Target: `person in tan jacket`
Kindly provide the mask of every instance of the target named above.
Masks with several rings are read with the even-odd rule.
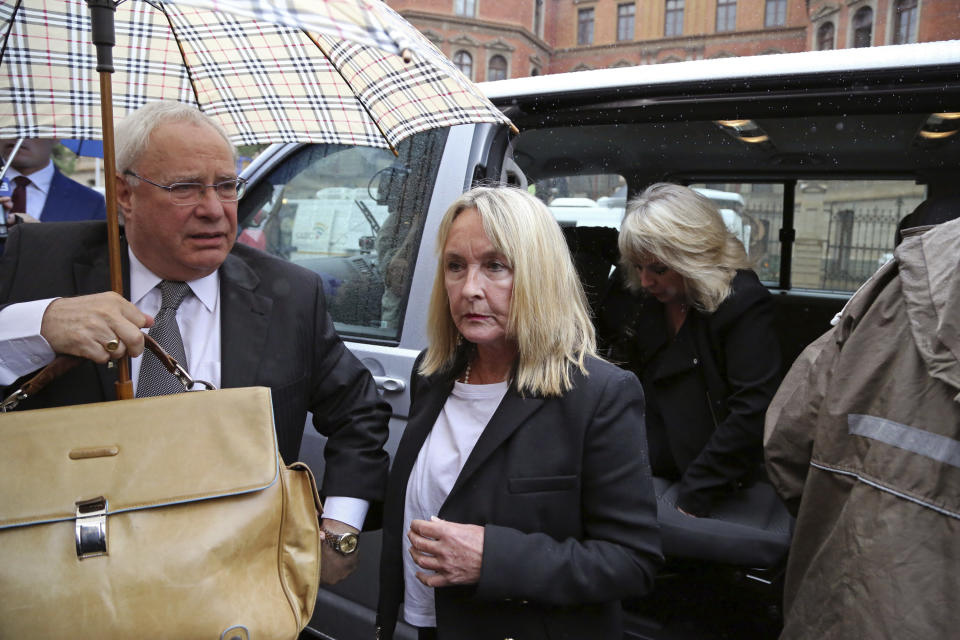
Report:
[[[882,267],[849,301],[836,326],[808,347],[795,362],[771,404],[766,417],[764,445],[770,479],[797,517],[785,584],[785,625],[781,639],[923,639],[955,637],[960,626],[960,607],[955,606],[960,569],[960,219],[937,226],[915,229],[895,251],[895,258]]]

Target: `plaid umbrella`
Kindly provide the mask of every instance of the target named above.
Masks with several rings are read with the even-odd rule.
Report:
[[[379,0],[287,0],[282,11],[266,0],[187,0],[183,2],[128,0],[116,6],[112,102],[115,117],[120,118],[149,101],[169,99],[192,103],[224,126],[236,144],[295,141],[393,147],[404,138],[427,129],[477,122],[510,123],[421,33]],[[100,92],[89,10],[84,0],[0,0],[0,138],[33,137],[100,139],[101,135]]]
[[[282,0],[186,0],[197,7],[157,0],[0,0],[0,139],[29,137],[103,139],[106,165],[114,163],[112,122],[150,101],[166,99],[192,103],[223,125],[235,144],[278,142],[332,143],[392,148],[406,137],[427,129],[479,122],[511,124],[434,46],[400,17],[378,0],[285,0],[282,11],[273,4]],[[123,293],[115,182],[106,180],[109,259],[112,291]],[[118,398],[132,398],[128,359],[120,359]]]

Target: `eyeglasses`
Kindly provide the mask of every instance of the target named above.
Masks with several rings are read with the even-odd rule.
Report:
[[[242,178],[237,178],[220,182],[215,184],[205,185],[201,183],[175,183],[168,185],[161,185],[139,175],[127,169],[123,174],[137,178],[159,188],[166,190],[169,194],[171,202],[176,205],[193,205],[198,204],[202,201],[207,188],[213,188],[218,199],[222,202],[236,202],[242,197],[246,186],[246,180]]]

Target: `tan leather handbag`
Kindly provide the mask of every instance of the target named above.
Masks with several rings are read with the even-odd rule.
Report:
[[[311,471],[300,462],[286,467],[278,454],[269,389],[260,387],[213,391],[10,413],[0,416],[0,616],[0,638],[158,638],[232,640],[296,638],[312,616],[320,576],[319,498]]]

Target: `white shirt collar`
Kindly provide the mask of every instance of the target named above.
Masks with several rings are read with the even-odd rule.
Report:
[[[51,159],[45,167],[27,176],[30,180],[33,186],[45,194],[49,192],[50,187],[54,173],[54,165]],[[12,182],[12,178],[20,175],[24,175],[11,166],[8,171],[8,176]]]
[[[128,245],[128,251],[130,262],[130,271],[131,301],[136,305],[163,280],[151,272],[134,254],[132,250]],[[219,291],[219,271],[217,270],[207,276],[187,282],[192,292],[204,306],[208,312],[213,312],[216,307],[217,298]]]

